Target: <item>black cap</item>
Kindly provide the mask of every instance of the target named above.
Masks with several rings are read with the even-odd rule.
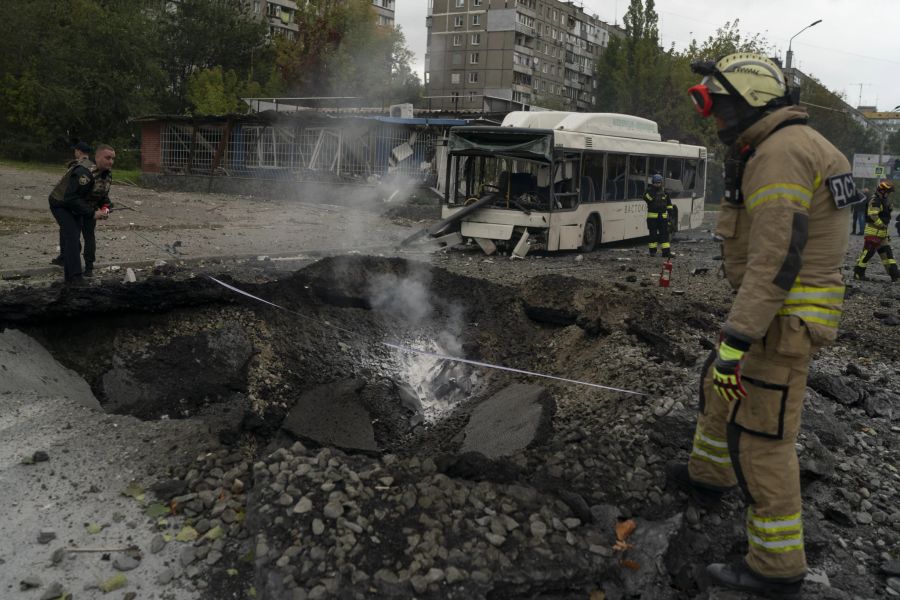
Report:
[[[75,144],[72,147],[73,150],[78,150],[84,153],[90,154],[93,150],[85,141],[80,141]]]

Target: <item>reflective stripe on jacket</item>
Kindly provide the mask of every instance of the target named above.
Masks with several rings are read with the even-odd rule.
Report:
[[[647,204],[647,218],[651,219],[661,218],[668,219],[668,211],[673,209],[670,196],[663,190],[657,191],[649,191],[645,193],[643,199]]]
[[[837,209],[828,180],[832,177],[851,173],[850,165],[845,156],[816,131],[803,123],[779,128],[785,122],[806,118],[806,109],[790,106],[772,112],[746,130],[738,141],[738,148],[747,145],[756,149],[747,163],[742,181],[743,205],[723,203],[716,231],[723,239],[725,272],[737,294],[724,328],[726,333],[750,342],[761,339],[776,315],[794,315],[804,320],[816,345],[822,345],[835,339],[843,301],[842,263],[848,245],[851,211]]]
[[[889,199],[875,192],[868,204],[866,214],[866,226],[864,232],[864,236],[875,236],[883,238],[888,237],[888,224],[890,221],[892,209]]]

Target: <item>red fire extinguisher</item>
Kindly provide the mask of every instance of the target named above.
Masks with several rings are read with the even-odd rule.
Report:
[[[667,259],[663,264],[659,280],[659,287],[669,287],[671,282],[672,272],[673,267],[670,259]]]

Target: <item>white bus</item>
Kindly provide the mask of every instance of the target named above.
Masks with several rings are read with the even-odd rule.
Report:
[[[653,174],[661,174],[676,211],[669,219],[673,230],[699,227],[703,218],[707,148],[661,140],[656,122],[622,114],[549,112],[511,112],[500,126],[461,126],[450,129],[442,222],[430,232],[436,236],[458,222],[461,237],[473,239],[487,252],[492,254],[498,244],[508,244],[516,255],[524,256],[531,238],[549,250],[593,250],[597,244],[647,236],[645,192]]]

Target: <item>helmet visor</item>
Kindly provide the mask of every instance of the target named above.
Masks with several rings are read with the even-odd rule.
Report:
[[[705,84],[701,83],[694,86],[689,89],[688,92],[694,104],[695,108],[700,115],[705,118],[710,116],[712,112],[713,103],[709,88]]]

